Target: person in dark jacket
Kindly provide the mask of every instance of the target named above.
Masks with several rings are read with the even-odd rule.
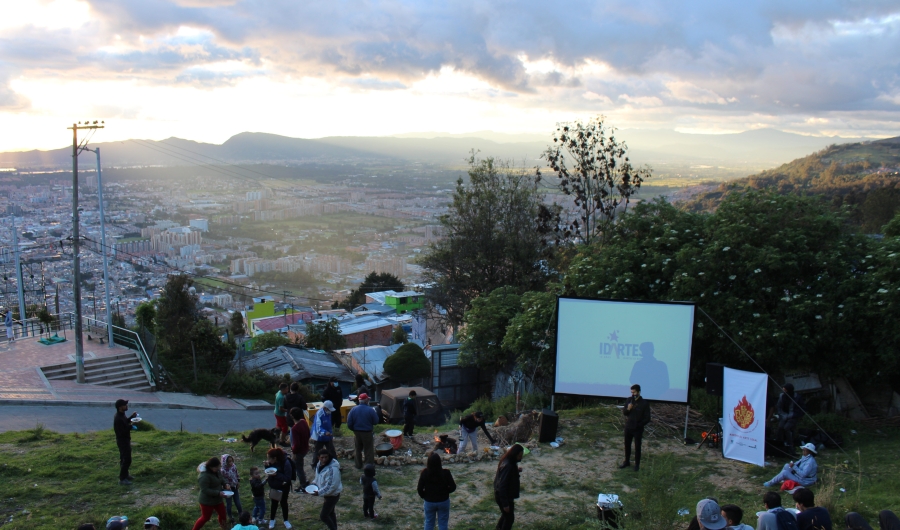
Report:
[[[278,506],[280,503],[285,528],[290,529],[293,527],[289,521],[289,512],[288,497],[291,490],[291,483],[294,473],[291,460],[287,458],[285,452],[280,448],[276,447],[271,449],[267,452],[267,462],[270,467],[275,468],[275,472],[269,476],[267,481],[271,490],[280,491],[280,497],[278,500],[271,498],[269,526],[270,530],[275,527],[275,517]]]
[[[127,417],[125,413],[128,409],[128,401],[123,399],[119,399],[114,403],[117,411],[114,417],[114,431],[120,458],[120,462],[119,485],[131,485],[134,477],[129,474],[129,470],[132,460],[131,437],[132,424],[130,420],[138,416],[136,412]]]
[[[440,455],[433,452],[428,458],[426,468],[421,470],[417,488],[417,492],[424,502],[425,530],[433,530],[436,518],[439,530],[447,530],[449,525],[450,503],[449,496],[456,490],[456,484],[450,471],[442,469],[442,461]]]
[[[494,481],[494,491],[495,499],[500,509],[500,518],[496,526],[497,530],[511,530],[515,517],[514,500],[520,496],[520,473],[522,469],[518,465],[524,455],[524,447],[519,444],[513,444],[500,459]]]
[[[218,457],[213,457],[199,467],[200,473],[198,480],[199,496],[199,502],[201,509],[201,515],[195,523],[192,530],[199,530],[210,520],[214,511],[217,515],[219,525],[222,530],[226,530],[226,511],[223,501],[224,493],[229,487],[220,473],[221,463]]]
[[[371,394],[370,390],[369,390],[364,378],[359,374],[355,375],[356,388],[356,392],[357,398],[355,401],[358,405],[359,401],[358,396],[362,394]]]
[[[415,420],[417,416],[417,395],[414,390],[409,392],[408,397],[404,402],[403,406],[404,418],[404,422],[403,435],[409,437],[413,437]]]
[[[323,401],[331,401],[335,409],[331,414],[333,432],[338,431],[342,422],[341,409],[343,402],[343,395],[339,383],[335,377],[331,377],[326,388],[323,392]]]
[[[635,459],[634,471],[639,471],[641,456],[641,451],[642,439],[644,428],[651,420],[651,412],[649,403],[641,397],[641,386],[636,384],[631,386],[631,397],[627,399],[623,409],[623,413],[626,417],[624,433],[625,439],[625,458],[623,463],[618,468],[625,468],[630,466],[631,450],[632,439],[634,441]]]
[[[777,427],[775,433],[775,438],[777,442],[782,442],[788,453],[794,453],[794,434],[798,423],[805,414],[803,407],[803,399],[801,395],[795,392],[793,384],[788,383],[782,388],[783,392],[779,397],[776,403],[776,412],[779,416]]]
[[[374,510],[376,496],[380,501],[382,497],[376,478],[375,464],[367,464],[364,469],[364,474],[360,479],[360,483],[363,487],[363,507],[364,517],[374,519],[379,516]]]
[[[289,412],[294,408],[299,408],[302,410],[306,410],[306,403],[300,391],[300,385],[296,382],[292,382],[289,388],[289,393],[284,396],[283,409],[286,414],[286,419],[289,429],[293,426],[295,421]]]
[[[477,438],[477,428],[481,428],[491,443],[494,444],[494,440],[486,428],[484,414],[480,411],[475,412],[460,418],[459,424],[460,428],[460,442],[458,448],[457,454],[464,453],[468,443],[471,443],[472,451],[478,453]]]
[[[355,455],[355,464],[357,469],[363,469],[363,461],[365,458],[365,464],[374,464],[374,440],[373,436],[374,428],[379,422],[379,418],[374,408],[369,406],[369,396],[364,393],[359,395],[359,405],[351,409],[348,414],[348,428],[354,433]]]
[[[294,421],[294,425],[291,427],[290,436],[292,459],[295,475],[298,481],[298,487],[295,492],[300,493],[309,483],[303,466],[305,457],[309,452],[310,429],[308,424],[304,417],[302,408],[292,408],[289,415]]]

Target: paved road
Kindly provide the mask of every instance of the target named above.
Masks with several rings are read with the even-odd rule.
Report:
[[[111,429],[115,412],[113,408],[66,406],[15,406],[5,405],[0,407],[0,432],[31,429],[39,422],[52,431],[64,433],[97,431]],[[199,432],[216,434],[231,431],[247,431],[257,428],[267,428],[274,427],[274,419],[270,410],[201,410],[179,409],[150,409],[142,410],[137,406],[130,410],[137,411],[145,419],[161,430]]]

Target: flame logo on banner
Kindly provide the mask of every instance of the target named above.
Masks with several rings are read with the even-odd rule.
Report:
[[[755,416],[755,412],[745,395],[734,409],[734,420],[742,429],[746,429],[753,423]]]

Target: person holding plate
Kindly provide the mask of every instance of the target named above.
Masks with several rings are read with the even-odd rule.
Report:
[[[194,524],[192,530],[199,530],[211,519],[213,511],[217,514],[218,523],[222,530],[226,530],[226,512],[223,498],[230,494],[229,487],[220,473],[222,463],[218,457],[212,457],[199,467],[200,473],[198,480],[199,494],[199,502],[201,510],[201,515]]]
[[[268,466],[265,471],[268,477],[270,505],[270,513],[269,528],[274,529],[277,509],[280,503],[285,528],[291,529],[292,525],[289,521],[289,512],[288,497],[291,490],[291,483],[294,473],[292,462],[281,448],[271,448],[267,453],[267,462]]]
[[[120,462],[119,485],[131,485],[133,478],[129,473],[129,468],[132,462],[131,435],[132,425],[132,421],[138,416],[136,412],[127,417],[125,413],[128,409],[128,401],[123,399],[119,399],[114,403],[117,411],[114,417],[114,431],[120,458]]]
[[[318,452],[318,462],[316,466],[316,476],[314,482],[318,490],[311,494],[325,498],[320,514],[320,520],[331,530],[337,530],[337,520],[335,512],[335,508],[342,491],[342,486],[340,466],[338,460],[327,449],[323,449]]]

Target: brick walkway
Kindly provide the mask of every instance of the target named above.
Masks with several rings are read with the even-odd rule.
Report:
[[[244,406],[229,398],[212,396],[197,396],[189,394],[124,390],[94,384],[79,384],[71,380],[46,380],[39,367],[74,362],[75,344],[72,335],[67,342],[47,346],[39,343],[36,338],[21,338],[12,343],[0,342],[0,404],[85,405],[93,404],[108,406],[121,398],[146,407],[197,409],[244,410]],[[111,348],[98,342],[84,340],[84,359],[110,356],[132,351],[119,346]]]

